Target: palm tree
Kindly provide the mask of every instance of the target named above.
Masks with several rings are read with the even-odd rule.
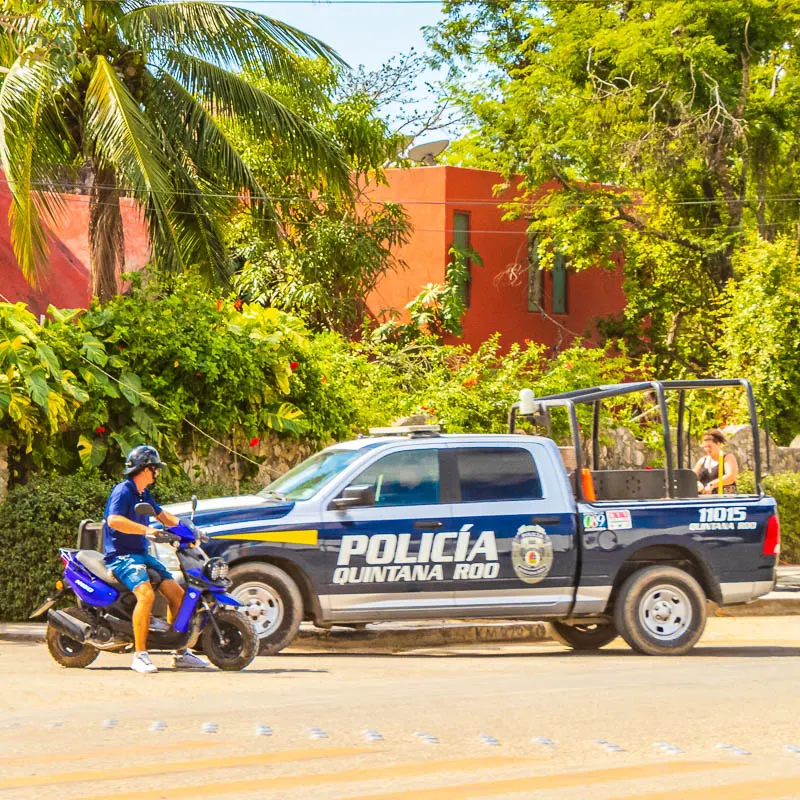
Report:
[[[36,285],[47,264],[46,227],[52,225],[62,202],[56,190],[66,167],[88,171],[91,179],[88,235],[93,294],[105,301],[116,294],[124,257],[120,197],[131,196],[143,211],[150,235],[153,261],[167,270],[196,265],[212,280],[226,278],[229,264],[220,229],[221,215],[235,202],[246,202],[265,232],[278,230],[272,205],[244,160],[222,131],[219,120],[234,119],[251,127],[254,134],[290,144],[300,164],[319,170],[333,190],[348,182],[346,163],[335,145],[266,92],[247,83],[238,70],[255,66],[323,103],[322,93],[296,65],[301,56],[341,63],[335,53],[318,40],[290,26],[251,11],[199,0],[160,3],[155,0],[4,0],[0,17],[0,157],[13,198],[10,223],[15,253],[26,279]]]

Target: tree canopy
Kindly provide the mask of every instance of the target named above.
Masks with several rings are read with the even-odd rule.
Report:
[[[628,307],[623,318],[607,326],[608,333],[625,336],[638,350],[653,353],[659,372],[705,372],[714,361],[720,329],[712,303],[735,275],[738,254],[751,232],[770,242],[781,233],[799,238],[800,144],[796,119],[800,118],[800,7],[795,0],[548,0],[494,0],[483,2],[446,1],[444,21],[427,33],[437,62],[450,66],[450,90],[471,118],[472,129],[450,155],[467,163],[525,175],[524,192],[508,213],[528,216],[545,267],[557,251],[567,256],[573,269],[612,264],[613,253],[625,252]],[[541,194],[536,188],[549,181],[554,190]]]
[[[201,0],[162,3],[155,0],[5,0],[0,21],[0,155],[13,197],[11,220],[14,249],[27,280],[36,282],[47,261],[46,226],[58,212],[58,192],[71,169],[88,168],[91,178],[89,238],[94,293],[105,299],[115,295],[123,258],[120,195],[132,196],[146,215],[154,263],[169,270],[194,265],[216,280],[230,273],[230,260],[222,238],[221,219],[234,202],[244,200],[262,232],[278,232],[271,198],[220,127],[220,120],[236,120],[262,139],[282,142],[304,168],[323,173],[331,189],[345,187],[349,178],[343,154],[330,140],[265,89],[250,84],[240,75],[243,69],[256,66],[297,93],[325,103],[324,93],[297,64],[300,56],[340,63],[335,53],[322,42],[290,26],[256,12]]]

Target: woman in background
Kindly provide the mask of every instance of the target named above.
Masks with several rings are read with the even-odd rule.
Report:
[[[720,480],[725,494],[733,494],[737,493],[736,480],[738,473],[738,464],[735,456],[731,453],[722,454],[722,447],[726,441],[724,436],[719,429],[713,429],[704,433],[702,437],[702,445],[705,455],[698,460],[694,467],[698,480],[698,493],[707,495],[719,493]],[[723,462],[723,474],[720,479],[719,473],[720,459],[721,455]]]

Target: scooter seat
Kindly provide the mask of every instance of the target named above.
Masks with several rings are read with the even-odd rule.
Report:
[[[77,552],[76,558],[88,571],[122,593],[129,591],[124,584],[119,581],[108,568],[105,563],[103,554],[97,551],[91,550],[81,550]]]

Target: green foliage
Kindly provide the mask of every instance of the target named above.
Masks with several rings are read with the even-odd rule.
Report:
[[[304,318],[312,328],[354,333],[367,313],[365,299],[385,272],[404,267],[393,252],[407,240],[411,225],[402,207],[392,203],[369,203],[364,184],[383,182],[383,165],[395,158],[403,142],[376,113],[375,99],[360,90],[342,94],[343,73],[323,62],[305,60],[296,67],[325,91],[313,101],[292,91],[292,87],[259,72],[249,72],[248,82],[275,96],[337,144],[347,161],[352,173],[350,184],[336,191],[315,172],[299,167],[283,141],[256,135],[251,128],[238,122],[224,127],[252,172],[275,201],[275,208],[280,220],[281,237],[277,240],[261,236],[249,217],[238,216],[228,229],[229,242],[240,269],[234,280],[235,289],[246,299],[285,310]]]
[[[548,267],[555,253],[566,255],[573,269],[607,265],[624,253],[628,304],[624,317],[606,328],[610,335],[626,337],[632,354],[651,353],[658,375],[705,374],[714,357],[715,321],[709,306],[733,276],[735,257],[752,231],[768,241],[797,224],[795,208],[784,199],[800,193],[800,151],[796,121],[800,111],[800,62],[797,38],[800,10],[796,2],[765,0],[632,0],[626,3],[561,0],[451,0],[444,5],[445,19],[427,33],[437,61],[451,68],[450,92],[472,123],[465,139],[451,150],[463,163],[522,174],[526,180],[508,214],[530,218],[542,265]]]
[[[102,520],[108,496],[116,480],[103,475],[96,470],[80,470],[70,475],[38,472],[28,484],[15,486],[0,506],[0,544],[4,557],[4,573],[0,583],[0,621],[24,621],[30,614],[54,589],[55,582],[62,576],[62,565],[57,552],[59,547],[75,547],[79,522],[84,519]],[[184,473],[160,479],[153,492],[161,504],[188,500],[195,493],[201,498],[220,496],[230,492],[230,488],[214,483],[194,482]]]
[[[778,473],[766,476],[763,481],[764,491],[776,499],[781,527],[781,553],[780,558],[782,562],[792,564],[800,563],[800,473]],[[737,479],[737,487],[741,493],[750,493],[755,492],[753,473],[744,471]]]
[[[113,482],[95,472],[79,472],[69,475],[36,474],[28,484],[13,487],[0,507],[0,543],[4,556],[4,571],[0,586],[0,620],[24,620],[51,592],[62,571],[57,549],[61,547],[75,547],[78,525],[85,518],[100,520]]]
[[[770,420],[772,433],[782,442],[788,443],[800,428],[800,410],[797,399],[800,388],[800,303],[800,258],[795,241],[781,236],[774,244],[753,238],[739,254],[735,263],[736,279],[730,282],[720,300],[720,334],[717,367],[722,375],[733,376],[746,375],[753,383],[756,395],[766,410]]]
[[[13,198],[11,211],[12,243],[26,279],[36,283],[46,264],[48,247],[45,229],[58,209],[57,178],[83,165],[93,176],[93,188],[89,200],[89,242],[95,290],[104,301],[117,293],[116,272],[124,260],[120,198],[124,192],[144,211],[151,238],[153,260],[162,267],[180,271],[193,264],[212,282],[227,278],[231,269],[219,220],[238,197],[245,198],[255,226],[265,235],[277,233],[272,202],[218,123],[235,120],[254,137],[278,141],[294,166],[323,176],[333,188],[347,186],[348,171],[341,149],[268,91],[247,83],[239,72],[248,65],[261,64],[292,94],[319,102],[320,88],[298,65],[300,56],[340,64],[337,54],[316,39],[257,12],[209,2],[145,4],[108,0],[83,6],[70,3],[30,3],[25,0],[7,0],[0,23],[0,156]]]
[[[467,307],[467,294],[469,287],[471,265],[482,267],[483,262],[479,254],[471,248],[462,249],[454,246],[449,251],[451,260],[447,268],[445,284],[429,284],[424,287],[418,296],[406,306],[409,311],[411,330],[422,331],[431,336],[441,339],[447,334],[462,336],[462,319]]]

